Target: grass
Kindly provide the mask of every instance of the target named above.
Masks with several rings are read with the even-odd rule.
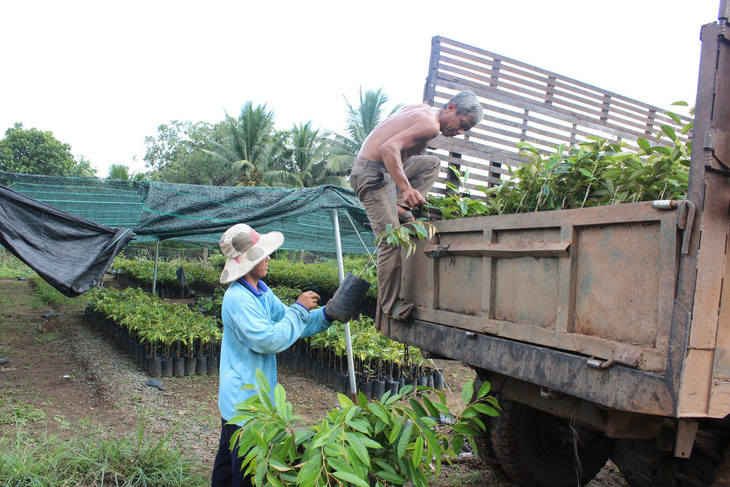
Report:
[[[44,411],[33,406],[34,405],[24,403],[18,404],[11,400],[14,394],[12,389],[5,389],[4,393],[0,397],[0,425],[12,425],[14,424],[24,426],[30,423],[43,420],[47,417]]]
[[[16,279],[22,277],[28,277],[34,273],[30,268],[5,249],[0,249],[0,278],[9,279]]]
[[[62,294],[47,283],[42,279],[29,267],[5,249],[0,249],[0,279],[16,279],[22,277],[29,277],[32,286],[35,292],[31,305],[34,310],[44,306],[56,307],[71,304],[72,300]],[[2,304],[9,304],[3,301]]]
[[[62,294],[38,276],[33,276],[30,281],[35,292],[31,306],[36,309],[46,306],[54,308],[64,305],[68,305],[73,303],[72,299]]]
[[[0,439],[0,485],[48,486],[53,485],[109,485],[130,487],[135,486],[200,486],[209,485],[207,466],[188,460],[182,452],[170,446],[171,431],[157,439],[150,433],[146,431],[144,422],[140,421],[135,433],[114,436],[98,431],[83,431],[75,433],[68,439],[54,435],[31,433],[19,428],[14,439]]]

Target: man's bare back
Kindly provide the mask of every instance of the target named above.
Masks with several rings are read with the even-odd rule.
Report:
[[[404,162],[413,155],[417,155],[425,149],[429,141],[436,137],[439,133],[438,111],[425,103],[407,106],[381,123],[372,131],[363,144],[358,156],[367,159],[379,162],[385,162],[381,151],[388,142],[397,144],[396,148],[400,154],[400,163]],[[395,138],[399,139],[391,141]]]

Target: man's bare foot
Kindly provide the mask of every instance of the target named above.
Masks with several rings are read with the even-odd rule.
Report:
[[[395,304],[391,313],[392,314],[386,314],[387,317],[396,321],[404,321],[409,318],[413,311],[415,307],[413,304],[407,303],[399,299]]]
[[[401,224],[413,221],[417,221],[416,220],[414,216],[411,212],[411,211],[407,209],[400,206],[397,206],[398,215],[399,221]]]

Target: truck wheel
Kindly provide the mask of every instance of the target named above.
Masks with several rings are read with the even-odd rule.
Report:
[[[668,484],[660,483],[663,476],[663,461],[659,451],[654,440],[618,440],[616,444],[615,450],[611,457],[614,462],[627,483],[632,487],[655,487]]]
[[[503,413],[499,417],[492,419],[491,437],[497,459],[506,473],[519,484],[526,487],[573,487],[586,484],[600,471],[608,459],[613,447],[613,441],[597,431],[572,424],[568,421],[514,401],[502,400]]]
[[[717,471],[715,475],[715,480],[712,487],[717,487],[726,486],[730,485],[730,456],[725,456],[723,461]]]
[[[689,459],[683,459],[675,458],[671,452],[659,452],[655,440],[618,440],[612,458],[627,483],[632,487],[684,487],[728,485],[730,464],[726,458],[722,464],[714,455],[709,455],[695,446]]]

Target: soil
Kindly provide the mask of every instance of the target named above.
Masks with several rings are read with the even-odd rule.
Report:
[[[158,378],[165,390],[147,387],[149,376],[115,344],[87,325],[83,318],[85,303],[82,295],[70,304],[53,309],[37,305],[29,281],[0,279],[0,358],[8,358],[10,362],[0,367],[0,436],[6,439],[15,437],[17,425],[7,417],[11,410],[27,424],[22,427],[31,432],[64,434],[90,426],[110,431],[133,432],[142,421],[146,432],[155,435],[171,434],[171,441],[210,468],[217,449],[220,424],[217,402],[218,376],[196,376],[181,378]],[[337,404],[336,392],[331,387],[280,365],[278,374],[297,415],[308,425],[318,421]],[[434,486],[478,485],[496,487],[511,487],[515,486],[497,466],[486,465],[477,458],[466,455],[451,467],[446,466]],[[452,410],[457,409],[463,383],[474,377],[472,370],[460,363],[449,361],[436,361],[453,395],[447,389],[447,401]],[[610,461],[588,487],[623,487],[627,485]],[[58,314],[48,318],[42,316],[50,311]]]

